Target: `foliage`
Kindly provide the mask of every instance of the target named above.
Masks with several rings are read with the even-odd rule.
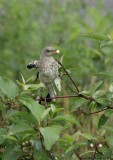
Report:
[[[40,0],[29,1],[31,0],[18,1],[14,0],[0,0],[0,7],[0,69],[1,73],[0,80],[0,136],[0,159],[5,160],[45,160],[56,159],[60,160],[91,159],[113,159],[113,128],[112,123],[113,103],[113,69],[112,60],[113,56],[112,52],[113,44],[113,32],[112,28],[113,24],[113,15],[108,11],[107,13],[105,7],[101,1],[96,2],[95,5],[90,6],[90,2],[88,5],[82,0],[79,1],[69,0],[62,1]],[[31,72],[27,70],[26,65],[32,60],[38,58],[42,48],[49,45],[53,45],[60,50],[63,55],[61,59],[63,65],[60,69],[61,80],[57,80],[58,87],[56,86],[57,93],[56,102],[46,102],[44,98],[46,97],[47,91],[43,84],[38,81],[35,76],[36,72],[35,70]],[[11,81],[17,79],[17,84]],[[40,95],[42,94],[42,98],[40,103]]]
[[[101,86],[103,82],[100,81],[92,85],[89,91],[81,91],[80,93],[78,86],[71,80],[76,90],[74,95],[64,96],[60,96],[63,98],[74,98],[75,105],[71,106],[67,109],[61,107],[61,103],[56,102],[52,103],[43,102],[43,96],[41,99],[41,103],[39,100],[35,101],[33,98],[37,96],[37,92],[35,93],[36,89],[40,90],[43,86],[44,91],[45,90],[44,86],[40,84],[29,84],[29,80],[25,81],[24,77],[22,75],[22,82],[18,81],[19,87],[12,81],[4,77],[0,77],[0,93],[1,101],[0,105],[1,113],[1,127],[0,131],[1,157],[3,160],[18,159],[16,160],[29,159],[46,159],[71,159],[69,158],[78,159],[83,159],[88,157],[99,158],[113,158],[111,153],[112,151],[112,141],[113,137],[112,135],[113,129],[110,125],[108,128],[107,122],[110,118],[113,113],[112,100],[113,102],[113,96],[112,83],[107,90],[103,90]],[[98,131],[92,129],[86,120],[89,120],[91,116],[95,115],[100,112],[99,118],[96,124],[92,124]],[[70,75],[67,72],[63,66],[62,66],[65,72],[70,79]],[[86,118],[85,123],[87,123],[86,128],[83,119]],[[56,98],[61,98],[58,95]]]

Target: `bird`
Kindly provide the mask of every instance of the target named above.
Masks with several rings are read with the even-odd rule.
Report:
[[[45,86],[48,90],[48,92],[50,96],[51,101],[55,101],[54,96],[55,98],[56,94],[53,86],[55,80],[58,76],[59,75],[58,68],[59,70],[59,65],[57,61],[53,58],[53,55],[60,53],[60,51],[55,49],[54,47],[47,47],[43,49],[40,55],[40,59],[38,60],[33,61],[28,64],[27,67],[29,69],[35,68],[38,69],[39,73],[39,79]]]

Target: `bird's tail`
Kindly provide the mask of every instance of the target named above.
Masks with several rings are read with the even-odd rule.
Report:
[[[53,84],[50,85],[48,85],[48,90],[51,100],[51,101],[55,101],[55,98],[52,98],[56,96],[55,90],[54,89]]]

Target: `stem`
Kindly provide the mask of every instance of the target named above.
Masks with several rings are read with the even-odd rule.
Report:
[[[95,147],[95,151],[93,156],[93,160],[95,160],[96,153],[97,149]]]
[[[75,94],[78,94],[79,92],[79,90],[76,84],[69,74],[60,61],[56,60],[60,65],[63,69],[71,81],[75,87],[78,93]]]
[[[83,160],[82,159],[74,149],[75,156],[76,155],[77,156],[79,160]]]
[[[113,108],[109,107],[107,107],[103,109],[98,111],[87,114],[86,112],[86,115],[90,115],[99,113],[108,109],[113,109]]]

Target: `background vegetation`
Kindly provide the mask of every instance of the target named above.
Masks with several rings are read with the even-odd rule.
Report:
[[[60,1],[50,0],[36,0],[32,1],[28,0],[10,0],[1,0],[0,3],[0,84],[0,95],[1,99],[0,106],[1,113],[0,146],[0,158],[3,160],[21,160],[30,159],[38,160],[55,159],[72,160],[88,158],[89,157],[93,159],[100,158],[113,159],[113,154],[112,150],[113,144],[113,127],[112,122],[113,104],[113,87],[112,83],[113,79],[113,59],[112,61],[113,55],[112,51],[113,45],[113,16],[110,10],[106,10],[106,5],[101,1],[90,2],[81,0],[64,0]],[[48,103],[47,109],[43,101],[41,106],[35,100],[38,93],[40,93],[36,91],[43,87],[38,80],[35,82],[37,70],[30,71],[25,67],[31,60],[38,59],[41,51],[44,47],[49,45],[53,46],[61,50],[61,55],[55,58],[60,60],[63,55],[63,65],[75,82],[78,90],[77,92],[76,88],[65,73],[65,72],[61,66],[60,72],[63,76],[61,82],[62,88],[61,92],[57,91],[59,96],[64,96],[62,99],[57,99],[55,103]],[[66,95],[70,96],[74,94],[75,98],[64,98]],[[44,97],[47,92],[45,88]]]

